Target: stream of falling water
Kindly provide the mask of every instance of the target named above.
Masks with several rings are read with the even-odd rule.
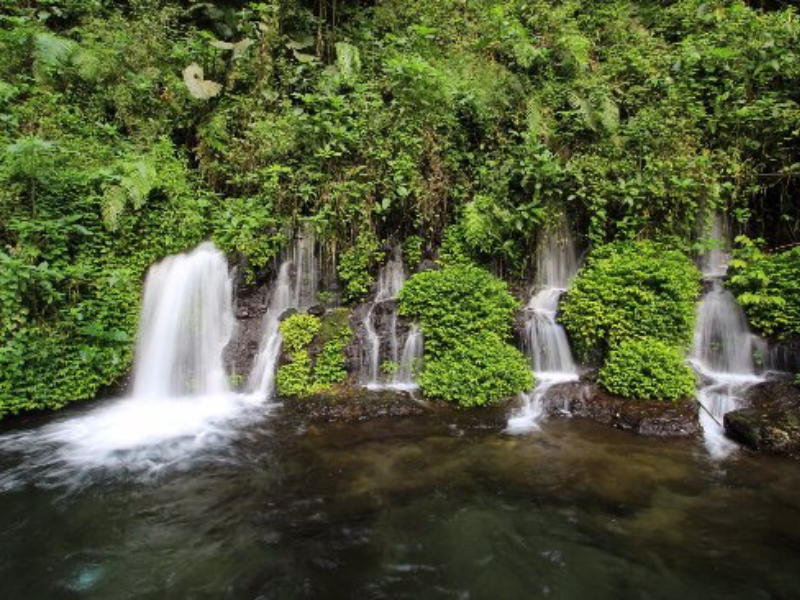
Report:
[[[369,389],[376,390],[384,389],[413,390],[417,388],[415,375],[418,370],[423,350],[423,339],[421,329],[415,323],[410,326],[401,345],[401,336],[398,331],[398,319],[397,298],[406,280],[400,249],[396,248],[391,259],[379,270],[377,294],[364,317],[363,324],[366,337],[366,346],[359,371],[362,384]],[[381,372],[383,364],[389,364],[392,368],[386,373]]]
[[[43,427],[0,437],[0,449],[25,456],[17,470],[4,473],[0,479],[0,488],[11,487],[28,476],[44,482],[79,484],[88,472],[113,469],[134,473],[151,474],[183,464],[205,448],[218,447],[233,435],[233,425],[257,404],[252,398],[231,392],[222,354],[234,331],[231,282],[225,257],[211,243],[204,243],[191,252],[168,257],[151,267],[146,280],[134,367],[132,393],[129,397],[109,401],[76,415],[68,413]]]
[[[514,434],[527,432],[538,428],[538,422],[544,414],[544,399],[549,389],[556,384],[577,380],[579,376],[578,368],[573,358],[565,331],[556,320],[559,300],[577,271],[578,262],[574,244],[566,220],[562,217],[557,226],[546,230],[537,248],[534,292],[526,308],[525,346],[536,380],[536,387],[530,392],[521,394],[522,407],[509,418],[506,431]]]
[[[315,236],[312,228],[306,227],[298,233],[279,269],[267,310],[263,319],[263,335],[261,344],[248,380],[248,389],[251,394],[268,399],[274,395],[277,366],[282,346],[282,337],[280,331],[280,317],[290,309],[301,310],[309,308],[316,300],[319,277],[319,266],[315,252]]]
[[[741,407],[743,394],[750,386],[764,380],[755,373],[753,356],[756,345],[763,343],[749,331],[745,315],[731,293],[724,288],[723,279],[727,271],[728,254],[723,246],[728,239],[722,216],[716,215],[710,233],[711,238],[717,241],[716,247],[703,255],[701,262],[704,279],[709,282],[710,289],[703,297],[698,307],[691,362],[703,381],[698,391],[698,400],[701,405],[700,421],[703,428],[705,445],[712,457],[719,459],[727,456],[738,446],[724,435],[723,419],[726,413]]]

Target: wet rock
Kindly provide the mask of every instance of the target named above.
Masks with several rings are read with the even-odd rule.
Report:
[[[313,421],[332,422],[350,422],[389,417],[407,417],[428,414],[432,410],[428,404],[414,397],[411,393],[390,391],[373,391],[357,388],[343,389],[328,393],[316,394],[306,398],[288,398],[284,400],[284,409],[306,417]]]
[[[583,382],[573,382],[555,386],[550,391],[547,398],[547,412],[552,416],[568,416],[590,419],[620,429],[643,435],[659,437],[694,437],[701,432],[698,416],[698,405],[694,402],[646,401],[626,399],[608,394],[594,384]]]
[[[295,308],[290,308],[286,310],[279,316],[279,321],[282,322],[292,316],[296,314],[298,314],[298,310]]]
[[[783,379],[764,382],[753,387],[745,398],[751,406],[725,414],[724,421],[726,435],[738,442],[755,450],[800,458],[800,391],[788,380]]]
[[[317,317],[322,317],[325,315],[326,311],[325,307],[321,305],[315,305],[307,309],[307,314]]]

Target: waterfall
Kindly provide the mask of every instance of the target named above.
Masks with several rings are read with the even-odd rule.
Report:
[[[556,320],[559,300],[578,268],[578,259],[566,220],[563,216],[557,226],[546,230],[537,248],[536,261],[536,277],[531,298],[525,310],[525,332],[524,347],[536,379],[536,387],[530,392],[521,394],[522,408],[509,418],[507,432],[520,433],[536,429],[538,421],[544,413],[543,401],[548,390],[555,384],[577,380],[579,376],[578,368],[573,358],[565,331]]]
[[[377,293],[362,321],[365,333],[366,344],[360,370],[361,384],[370,389],[416,389],[414,374],[422,355],[423,347],[422,333],[418,326],[413,324],[407,332],[401,348],[400,341],[402,337],[398,331],[397,298],[405,282],[405,274],[400,251],[397,247],[393,252],[393,256],[380,270],[377,283]],[[389,362],[393,367],[393,371],[385,374],[381,372],[382,362]],[[380,335],[379,328],[384,335]]]
[[[132,392],[129,397],[103,402],[88,411],[69,414],[42,427],[7,436],[0,436],[0,450],[19,453],[26,456],[18,471],[6,474],[0,486],[13,485],[32,476],[37,483],[78,485],[91,473],[118,468],[126,473],[154,476],[165,470],[183,467],[211,448],[217,449],[236,435],[236,427],[246,415],[264,414],[254,399],[230,392],[223,352],[234,331],[231,281],[225,256],[210,243],[204,243],[191,252],[168,257],[151,267],[146,278],[135,357]]]
[[[703,297],[698,307],[692,352],[691,363],[703,380],[698,391],[698,400],[701,405],[700,420],[704,433],[705,445],[713,458],[723,458],[736,448],[736,444],[726,438],[724,434],[723,420],[726,413],[741,407],[743,394],[749,387],[763,379],[756,375],[753,360],[754,349],[764,347],[763,342],[749,331],[745,315],[731,293],[725,289],[722,280],[727,271],[728,254],[724,249],[727,237],[725,223],[720,215],[715,215],[710,234],[716,241],[717,247],[704,253],[700,260],[704,279],[710,283],[710,289]]]
[[[228,378],[223,362],[223,350],[230,340],[234,326],[232,302],[232,286],[225,258],[211,243],[203,243],[191,253],[167,257],[150,269],[146,281],[134,373],[133,396],[139,398],[161,398],[190,395],[224,394],[229,391]]]
[[[316,300],[319,276],[319,268],[315,252],[315,236],[312,228],[305,228],[300,231],[286,255],[280,267],[263,320],[263,337],[248,380],[248,390],[259,397],[268,398],[274,396],[276,370],[282,347],[282,337],[280,331],[280,318],[289,309],[301,310],[308,309]]]

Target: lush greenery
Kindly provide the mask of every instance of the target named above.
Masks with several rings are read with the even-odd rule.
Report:
[[[352,332],[348,324],[349,312],[345,309],[337,309],[321,318],[306,314],[293,314],[281,322],[280,329],[283,340],[283,350],[288,360],[278,368],[276,379],[278,393],[285,396],[305,396],[330,389],[332,385],[345,381],[347,377],[344,352],[352,337]]]
[[[630,338],[647,337],[662,341],[685,350],[691,344],[695,317],[695,302],[699,293],[699,273],[684,253],[656,243],[642,241],[610,244],[594,250],[577,276],[562,305],[561,319],[568,331],[575,351],[585,359],[604,357],[609,349]]]
[[[609,392],[628,398],[647,400],[671,400],[686,399],[694,396],[696,379],[694,373],[688,365],[683,352],[675,346],[654,338],[632,338],[623,341],[612,349],[607,360],[598,375],[599,383]]]
[[[800,240],[800,20],[794,7],[767,10],[740,0],[605,1],[391,0],[369,3],[328,0],[271,0],[251,3],[186,0],[49,0],[4,3],[0,16],[0,414],[52,407],[94,395],[129,370],[142,280],[147,266],[166,254],[182,251],[209,237],[234,259],[244,259],[249,282],[263,280],[291,230],[302,222],[313,228],[338,271],[343,298],[354,302],[368,292],[386,239],[405,240],[404,251],[411,263],[440,249],[447,264],[477,261],[515,279],[529,270],[532,241],[552,206],[568,214],[584,244],[599,247],[614,240],[665,239],[687,252],[696,245],[698,225],[713,209],[723,211],[738,229],[772,247]],[[592,339],[573,334],[581,353],[613,343],[623,334],[616,325],[591,322]],[[761,330],[778,332],[791,325],[770,321],[783,312],[748,308]],[[762,301],[774,291],[753,281],[739,288]],[[678,344],[683,324],[668,322]]]
[[[511,319],[518,303],[509,292],[505,283],[478,266],[466,262],[416,274],[407,282],[400,294],[400,314],[419,321],[425,340],[423,369],[419,379],[421,388],[426,395],[456,402],[461,406],[484,405],[532,387],[533,379],[525,357],[509,343]]]
[[[757,243],[744,236],[737,238],[737,243],[730,266],[729,284],[747,315],[749,322],[758,332],[780,338],[800,334],[800,247],[796,246],[782,252],[764,253]]]

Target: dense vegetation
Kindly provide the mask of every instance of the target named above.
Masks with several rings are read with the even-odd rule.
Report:
[[[608,391],[623,397],[647,400],[674,400],[691,398],[695,392],[696,377],[687,363],[684,353],[675,346],[658,339],[645,337],[628,339],[623,341],[612,349],[607,360],[599,372],[598,381]]]
[[[328,390],[335,384],[344,382],[347,376],[344,352],[353,335],[348,323],[349,313],[346,309],[337,309],[321,318],[306,314],[293,314],[280,323],[280,329],[283,339],[283,351],[287,360],[278,368],[276,379],[278,392],[285,396],[303,396]]]
[[[749,238],[743,236],[737,239],[738,245],[733,254],[729,284],[747,315],[750,323],[758,332],[779,338],[800,334],[800,247],[794,247],[785,251],[766,254]]]
[[[484,405],[531,388],[534,383],[527,361],[520,351],[509,343],[512,317],[518,303],[508,291],[506,284],[482,268],[467,263],[447,266],[440,270],[431,270],[418,273],[407,282],[400,294],[400,314],[419,321],[425,338],[424,357],[424,368],[419,379],[422,390],[428,396],[457,402],[461,406]]]
[[[210,237],[234,259],[245,258],[250,282],[265,278],[291,230],[302,222],[312,227],[338,266],[344,300],[354,301],[366,295],[387,238],[403,239],[406,256],[415,263],[435,255],[484,264],[510,278],[525,277],[536,232],[555,206],[566,211],[587,247],[620,240],[655,239],[687,252],[702,247],[701,223],[715,210],[725,212],[738,232],[765,239],[766,248],[797,242],[800,235],[800,22],[794,8],[763,10],[739,0],[586,1],[442,0],[203,2],[192,0],[32,0],[2,5],[0,27],[0,415],[91,397],[128,371],[143,272],[154,260]],[[777,318],[790,312],[761,310],[777,291],[738,269],[740,296],[762,331],[793,330]],[[576,338],[582,352],[612,342]],[[676,325],[674,343],[683,344],[683,325]],[[773,265],[747,259],[758,270]]]

